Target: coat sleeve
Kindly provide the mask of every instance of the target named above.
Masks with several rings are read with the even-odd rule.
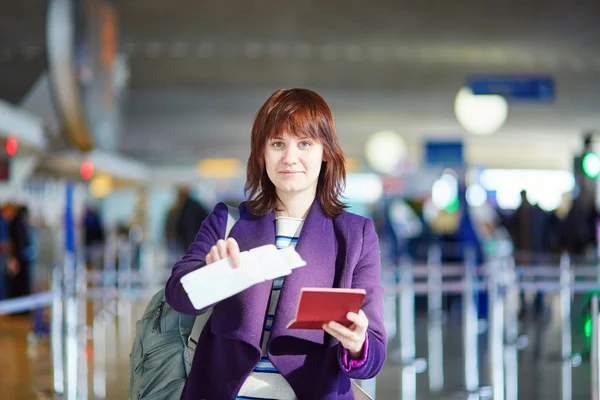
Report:
[[[227,221],[228,209],[224,203],[218,203],[210,215],[203,222],[193,242],[182,259],[174,265],[165,289],[165,300],[175,311],[188,315],[199,315],[205,312],[206,309],[199,310],[195,309],[190,300],[181,283],[181,278],[187,274],[196,270],[206,265],[205,259],[212,246],[214,246],[218,240],[224,237]]]
[[[355,367],[351,368],[344,361],[344,350],[342,345],[338,344],[338,363],[343,373],[353,379],[369,379],[377,375],[385,363],[387,340],[383,319],[384,291],[381,285],[380,254],[379,241],[372,220],[367,219],[363,229],[363,246],[360,258],[354,270],[352,281],[352,288],[364,288],[367,293],[362,309],[369,320],[369,325],[367,331],[367,339],[368,346],[364,348],[364,360]]]

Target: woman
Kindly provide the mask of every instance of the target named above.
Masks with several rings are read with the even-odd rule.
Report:
[[[369,379],[379,372],[385,360],[386,338],[383,322],[383,290],[380,286],[380,264],[378,239],[371,220],[346,212],[340,198],[345,182],[344,156],[339,145],[332,113],[326,102],[315,92],[304,89],[289,89],[275,92],[258,111],[252,128],[251,153],[248,161],[246,191],[248,201],[240,205],[240,219],[233,228],[228,239],[224,241],[227,216],[226,204],[218,204],[204,222],[188,252],[174,267],[165,291],[166,301],[178,312],[196,316],[204,311],[193,307],[180,282],[183,275],[229,256],[237,267],[240,252],[268,244],[275,244],[280,248],[297,245],[296,250],[307,263],[304,267],[293,270],[291,275],[256,285],[217,304],[201,335],[182,399],[326,399],[353,399],[350,379]],[[288,330],[285,325],[294,318],[300,290],[304,287],[364,288],[367,294],[362,311],[347,316],[354,324],[348,329],[333,322],[318,330]]]

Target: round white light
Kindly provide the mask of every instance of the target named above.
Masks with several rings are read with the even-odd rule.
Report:
[[[451,179],[450,180],[451,175],[445,175],[433,183],[432,190],[432,201],[436,208],[440,209],[445,209],[455,198],[457,194],[457,185],[455,179],[453,183]]]
[[[487,199],[487,193],[481,185],[477,184],[473,184],[468,187],[466,193],[466,199],[469,206],[474,207],[480,207],[484,205]]]
[[[401,135],[394,131],[385,130],[376,132],[369,136],[365,145],[365,150],[366,158],[368,163],[374,171],[384,174],[391,173],[396,168],[406,155],[406,145],[404,140]]]
[[[503,96],[495,95],[473,95],[469,88],[461,88],[456,95],[454,109],[456,117],[460,124],[469,132],[476,135],[488,135],[497,131],[505,123],[508,113],[508,105],[506,100]]]
[[[521,204],[521,196],[519,190],[499,190],[496,194],[496,199],[498,206],[502,209],[509,210],[513,210],[518,208]]]

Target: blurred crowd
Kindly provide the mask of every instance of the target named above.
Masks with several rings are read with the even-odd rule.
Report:
[[[489,202],[480,207],[470,207],[465,199],[464,190],[460,194],[460,207],[453,211],[437,210],[434,216],[428,215],[426,200],[411,200],[393,196],[384,199],[382,208],[374,216],[382,242],[382,255],[397,264],[403,256],[421,264],[427,261],[428,251],[434,243],[440,246],[442,263],[464,263],[468,249],[473,250],[476,264],[481,264],[492,256],[513,255],[517,266],[531,266],[542,265],[558,268],[561,253],[568,252],[574,264],[595,263],[598,257],[597,225],[598,217],[594,203],[584,196],[571,198],[571,194],[565,194],[562,205],[553,211],[546,211],[537,204],[530,202],[526,191],[521,191],[521,205],[515,210],[503,210]],[[542,313],[544,303],[542,293],[536,293],[533,304],[536,315]],[[527,306],[523,292],[521,298],[521,316],[525,313]]]

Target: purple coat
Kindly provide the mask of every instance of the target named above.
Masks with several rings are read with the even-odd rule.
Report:
[[[272,327],[268,348],[270,360],[290,384],[299,400],[334,399],[353,399],[350,379],[368,379],[375,376],[384,364],[386,352],[386,337],[383,320],[383,289],[380,285],[380,255],[378,239],[371,220],[346,212],[333,219],[324,215],[317,200],[309,211],[299,238],[296,250],[306,262],[306,266],[296,269],[285,279]],[[254,286],[217,304],[200,337],[189,376],[182,395],[183,400],[233,400],[262,355],[260,342],[265,314],[271,290],[271,280]],[[367,356],[364,365],[346,372],[341,364],[342,347],[338,341],[321,330],[287,330],[286,324],[294,318],[301,287],[334,287],[336,281],[341,288],[365,288],[367,293],[363,309],[369,319]],[[182,276],[205,265],[205,256],[216,242],[224,236],[227,217],[227,206],[220,202],[202,225],[194,242],[180,261],[175,264],[165,290],[166,301],[177,311],[189,315],[197,315],[206,310],[196,310],[192,305],[180,282]],[[237,240],[242,251],[269,244],[275,244],[275,213],[262,217],[254,216],[242,202],[240,206],[240,219],[229,234]]]

